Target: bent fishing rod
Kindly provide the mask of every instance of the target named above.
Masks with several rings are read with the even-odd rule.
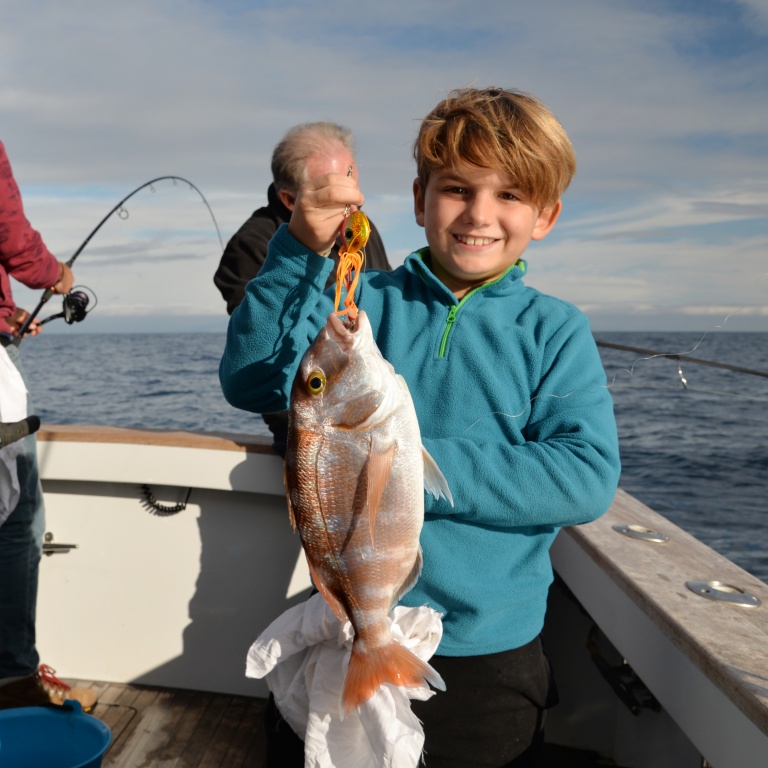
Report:
[[[223,242],[216,218],[206,198],[197,186],[183,177],[172,175],[168,175],[155,178],[140,185],[123,198],[111,209],[88,235],[65,265],[71,269],[72,265],[94,236],[115,212],[123,211],[124,204],[137,193],[162,181],[168,180],[185,183],[198,194],[208,210],[215,227],[220,244],[223,251]],[[69,294],[65,295],[63,311],[44,320],[41,324],[62,316],[68,324],[83,320],[88,313],[87,306],[89,302],[89,298],[86,292],[72,290]],[[13,341],[14,345],[19,346],[29,328],[39,313],[54,293],[53,287],[49,287],[44,292],[37,306],[27,318]]]

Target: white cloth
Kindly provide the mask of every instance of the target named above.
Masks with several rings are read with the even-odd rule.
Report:
[[[11,422],[19,421],[27,416],[27,396],[28,392],[20,373],[11,360],[4,347],[0,344],[0,421]],[[0,526],[15,508],[19,498],[19,486],[17,473],[16,458],[21,447],[18,441],[0,449]]]
[[[386,684],[357,710],[345,716],[341,712],[341,695],[349,661],[354,633],[350,623],[341,624],[321,595],[316,593],[306,601],[286,611],[265,630],[249,650],[246,665],[246,676],[265,678],[280,711],[290,726],[305,741],[305,768],[415,768],[420,760],[424,742],[423,728],[410,707],[410,699],[426,700],[435,694],[428,687],[406,688]],[[394,638],[425,662],[434,654],[442,636],[441,615],[428,607],[408,608],[398,606],[389,614],[390,630]]]

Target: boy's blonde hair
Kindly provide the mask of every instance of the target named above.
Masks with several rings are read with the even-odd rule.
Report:
[[[574,150],[564,129],[551,112],[533,96],[518,90],[464,88],[453,91],[423,119],[414,147],[419,182],[425,189],[431,174],[438,169],[456,167],[463,163],[482,168],[500,169],[510,175],[526,196],[541,209],[555,204],[569,185],[576,167]]]

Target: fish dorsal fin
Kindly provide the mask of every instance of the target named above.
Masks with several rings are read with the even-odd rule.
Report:
[[[346,610],[337,597],[333,594],[320,576],[310,560],[307,558],[311,579],[318,590],[331,608],[333,612],[342,624],[349,620]]]
[[[453,507],[453,499],[446,480],[435,461],[422,445],[422,454],[424,466],[424,488],[436,498],[442,497],[448,500]]]
[[[390,477],[396,448],[396,442],[385,440],[374,432],[371,438],[367,468],[367,503],[368,507],[371,541],[373,545],[374,537],[375,520],[383,494]]]

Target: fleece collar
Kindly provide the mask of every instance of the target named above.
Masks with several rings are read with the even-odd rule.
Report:
[[[429,246],[424,247],[410,254],[405,261],[406,268],[416,274],[437,290],[450,296],[453,302],[459,302],[454,295],[433,273],[427,263],[430,253]],[[474,289],[470,293],[495,286],[501,286],[506,289],[519,281],[527,273],[527,262],[520,258],[515,264],[508,268],[506,272],[496,279]]]

